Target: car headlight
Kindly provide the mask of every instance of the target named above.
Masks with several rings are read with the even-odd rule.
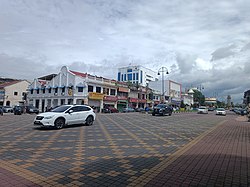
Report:
[[[44,119],[50,119],[54,117],[54,115],[50,116],[44,117]]]

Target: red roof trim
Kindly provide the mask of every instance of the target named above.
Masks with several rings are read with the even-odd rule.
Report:
[[[69,69],[70,72],[78,76],[85,77],[86,77],[87,73],[83,73],[70,70]]]
[[[17,80],[15,81],[8,82],[1,84],[0,83],[0,88],[3,88],[20,82],[23,80]]]

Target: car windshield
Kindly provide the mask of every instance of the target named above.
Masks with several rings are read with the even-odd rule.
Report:
[[[225,109],[223,108],[218,108],[217,111],[225,111]]]
[[[64,112],[72,106],[68,106],[64,105],[65,106],[60,106],[50,111],[53,112],[60,112],[58,113],[63,112]]]
[[[165,108],[167,106],[163,104],[159,104],[159,105],[156,106],[160,108]]]
[[[200,109],[206,109],[206,107],[200,107]]]

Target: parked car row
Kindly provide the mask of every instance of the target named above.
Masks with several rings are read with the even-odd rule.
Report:
[[[231,110],[237,114],[242,115],[247,115],[248,113],[247,109],[241,108],[234,108]]]
[[[198,112],[196,113],[201,114],[208,114],[208,111],[214,111],[215,109],[215,114],[218,115],[222,115],[226,116],[226,110],[223,108],[215,108],[209,107],[209,108],[205,106],[201,106],[198,108]]]
[[[31,114],[33,113],[38,114],[39,112],[39,111],[36,107],[32,106],[16,106],[12,107],[8,106],[4,106],[2,107],[1,105],[0,110],[0,115],[3,115],[3,113],[14,113],[14,115],[20,115],[26,112],[27,113]]]

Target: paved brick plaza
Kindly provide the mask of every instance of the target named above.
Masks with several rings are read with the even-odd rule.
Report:
[[[26,115],[16,116],[9,114],[0,117],[0,159],[0,186],[145,186],[215,186],[250,186],[250,175],[248,171],[250,167],[249,153],[250,155],[249,140],[250,134],[249,123],[235,115],[221,116],[215,116],[214,114],[200,115],[193,113],[173,114],[173,116],[154,116],[138,113],[130,113],[128,114],[98,114],[97,119],[93,126],[75,126],[58,130],[45,130],[33,127],[34,115]]]

